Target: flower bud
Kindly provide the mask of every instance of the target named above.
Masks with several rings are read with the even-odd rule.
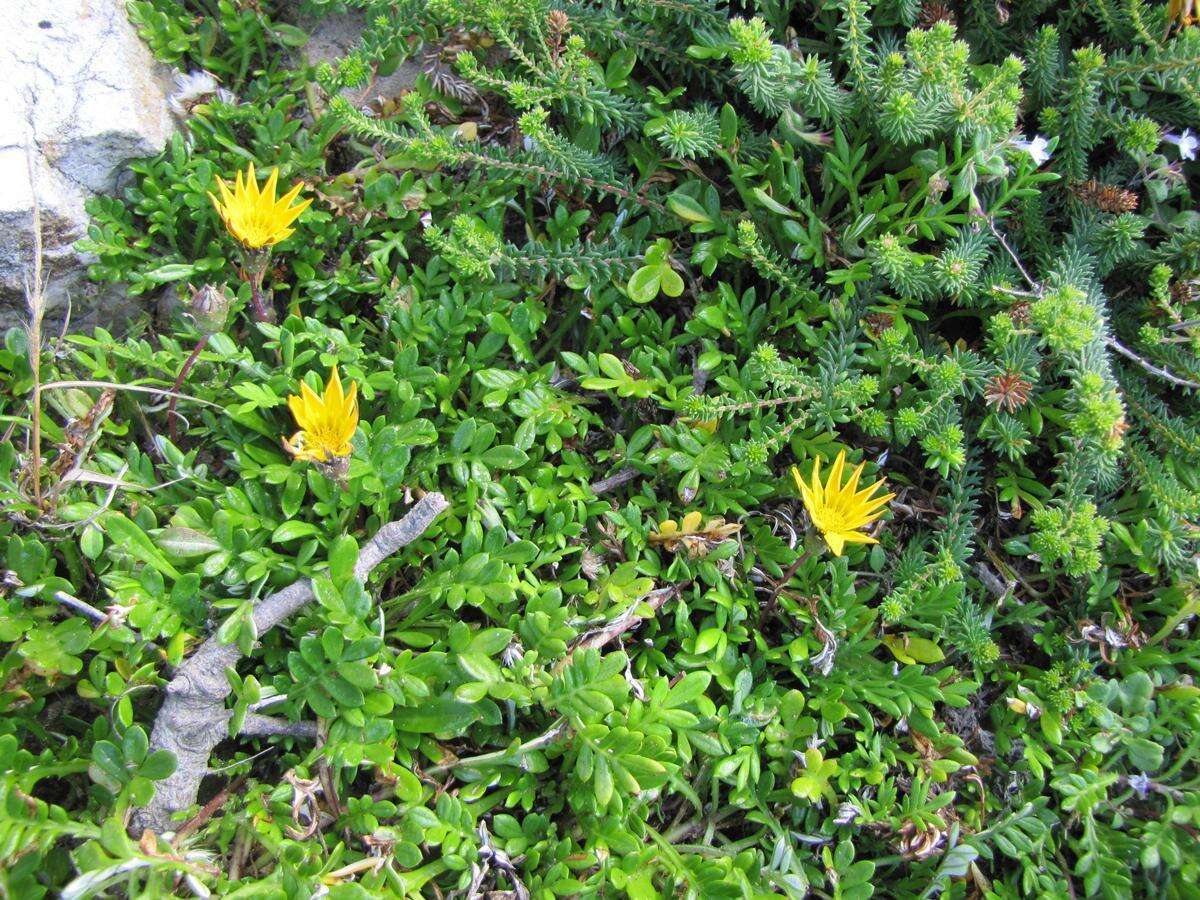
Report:
[[[231,299],[222,288],[211,285],[205,285],[198,289],[192,287],[188,307],[188,313],[199,330],[206,335],[218,333],[225,327],[231,305]]]

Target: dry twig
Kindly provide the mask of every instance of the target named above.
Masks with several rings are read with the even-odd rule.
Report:
[[[242,654],[236,644],[223,644],[214,634],[182,664],[166,689],[165,699],[156,717],[151,737],[151,750],[167,749],[175,754],[178,764],[175,773],[157,784],[151,803],[136,812],[133,822],[135,834],[147,829],[162,832],[170,829],[174,814],[194,804],[213,749],[227,734],[227,724],[232,712],[225,707],[225,698],[232,692],[224,671],[236,665]],[[402,548],[418,539],[449,504],[439,492],[425,495],[402,519],[383,525],[360,552],[354,571],[357,578],[364,580],[374,568]],[[251,616],[257,634],[261,636],[315,599],[312,582],[305,578],[255,603]],[[254,727],[265,726],[268,716],[247,717]]]

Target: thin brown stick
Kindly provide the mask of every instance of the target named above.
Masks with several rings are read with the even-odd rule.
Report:
[[[1000,244],[1010,257],[1026,282],[1030,287],[1034,291],[1040,296],[1043,291],[1043,286],[1031,277],[1017,254],[997,228],[992,217],[988,216],[986,220],[989,228]]]
[[[236,778],[214,796],[195,816],[182,826],[172,842],[177,845],[197,831],[213,817],[224,805],[228,800],[246,781],[247,775],[241,775]]]
[[[194,366],[209,339],[209,334],[203,334],[181,368],[172,389],[172,393],[167,412],[169,437],[172,442],[177,441],[176,409],[179,393],[190,371]]]
[[[168,389],[151,387],[146,385],[122,384],[113,382],[90,380],[75,380],[73,381],[58,381],[42,384],[42,390],[84,388],[102,388],[152,394],[158,397],[169,396],[175,396],[176,392]],[[177,397],[212,408],[223,409],[219,404],[190,395],[179,393]]]
[[[57,591],[54,595],[55,600],[61,605],[82,616],[98,624],[110,620],[108,614],[73,596],[63,591]]]
[[[649,606],[652,612],[657,613],[668,599],[679,595],[686,583],[681,583],[654,590],[609,622],[580,636],[574,645],[564,657],[555,667],[556,671],[568,664],[576,652],[583,649],[599,649],[651,617],[638,615],[643,606]]]
[[[230,865],[228,877],[231,883],[236,884],[240,879],[242,870],[249,852],[250,846],[249,829],[244,825],[238,828],[230,856]]]
[[[813,553],[810,547],[797,557],[779,581],[774,586],[770,595],[765,603],[761,606],[759,621],[759,628],[778,610],[779,597],[800,567]]]
[[[565,719],[560,718],[546,731],[540,735],[513,748],[508,748],[471,757],[457,758],[434,766],[425,770],[425,774],[430,776],[443,774],[460,767],[475,767],[489,765],[519,764],[524,755],[552,745],[569,732],[569,728]]]

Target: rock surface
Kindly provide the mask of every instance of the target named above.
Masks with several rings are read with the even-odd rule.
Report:
[[[323,62],[335,63],[358,45],[366,24],[365,14],[356,10],[330,13],[315,21],[306,21],[299,23],[309,33],[309,40],[304,46],[302,52],[307,62],[314,67]],[[421,72],[420,64],[410,59],[401,63],[389,74],[376,77],[361,89],[348,89],[343,92],[351,101],[360,104],[375,98],[393,99],[411,86]]]
[[[87,258],[75,252],[71,245],[86,234],[88,219],[83,204],[94,192],[112,193],[126,161],[159,153],[175,127],[168,106],[170,70],[156,63],[126,17],[122,0],[58,0],[54,3],[24,2],[5,4],[5,29],[0,35],[0,327],[24,319],[24,286],[33,263],[33,201],[35,193],[41,209],[48,310],[61,309],[70,300],[73,320],[79,324],[109,324],[131,308],[123,291],[87,282]]]

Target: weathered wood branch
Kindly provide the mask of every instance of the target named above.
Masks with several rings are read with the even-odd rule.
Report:
[[[231,712],[224,703],[231,690],[225,675],[226,668],[236,666],[241,654],[236,644],[222,644],[214,634],[180,666],[174,678],[166,685],[165,698],[155,720],[150,741],[152,750],[166,749],[176,754],[177,770],[168,778],[157,783],[155,794],[149,805],[136,811],[132,821],[135,834],[147,828],[160,833],[171,829],[173,815],[194,804],[214,747],[227,736],[227,727]],[[425,495],[402,519],[384,524],[361,550],[353,572],[362,580],[383,561],[420,537],[449,504],[439,492]],[[252,617],[257,635],[262,635],[314,600],[313,583],[305,578],[260,600],[253,608]],[[253,729],[267,728],[268,717],[256,715],[246,717]]]
[[[312,741],[316,739],[318,735],[317,723],[310,721],[292,722],[286,719],[247,712],[238,735],[250,737],[263,736],[283,736]]]

